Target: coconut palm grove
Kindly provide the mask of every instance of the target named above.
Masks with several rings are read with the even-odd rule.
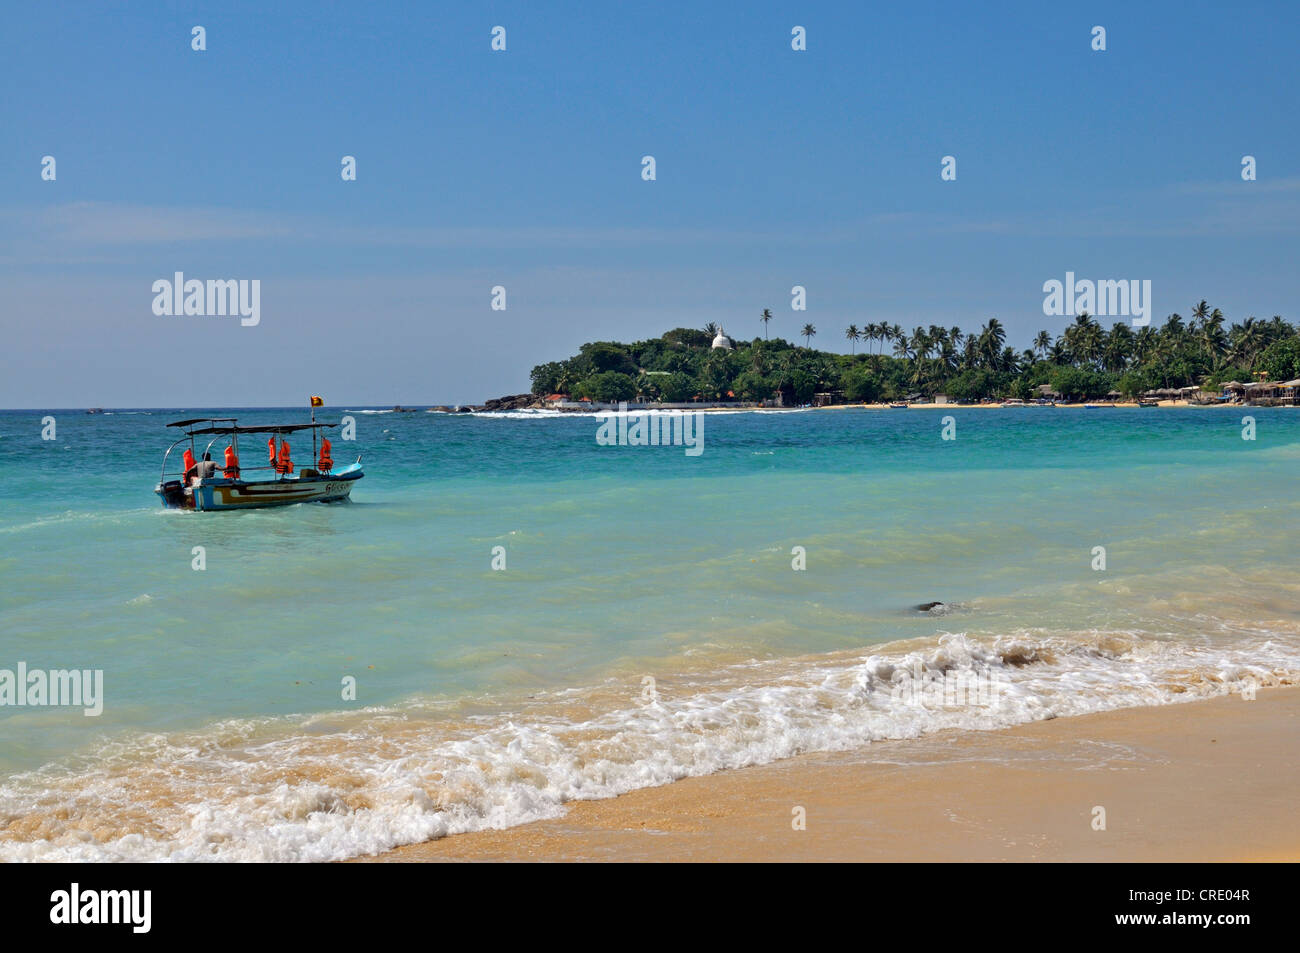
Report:
[[[534,395],[561,394],[604,402],[637,400],[668,403],[728,400],[759,402],[779,399],[785,406],[811,403],[820,394],[855,403],[928,398],[941,393],[956,401],[1031,399],[1044,384],[1066,400],[1089,400],[1117,393],[1130,398],[1152,390],[1201,386],[1208,391],[1227,381],[1284,380],[1300,377],[1300,340],[1295,327],[1277,315],[1266,321],[1250,316],[1229,325],[1223,313],[1202,299],[1186,318],[1174,312],[1161,325],[1135,328],[1121,321],[1107,329],[1093,316],[1082,312],[1058,336],[1041,329],[1023,351],[1008,345],[1004,326],[994,317],[975,331],[932,325],[907,331],[895,323],[850,324],[839,336],[850,353],[824,351],[811,346],[819,331],[809,322],[794,330],[803,346],[767,334],[774,316],[766,309],[758,318],[762,334],[730,347],[713,345],[720,330],[711,323],[703,329],[675,328],[656,338],[633,343],[599,342],[585,344],[571,359],[534,366],[530,377]]]

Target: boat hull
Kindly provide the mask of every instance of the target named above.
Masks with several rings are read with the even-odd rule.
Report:
[[[347,501],[354,484],[364,475],[356,464],[344,471],[301,479],[292,477],[266,481],[245,481],[221,479],[204,480],[200,485],[182,489],[176,481],[156,487],[156,491],[166,507],[205,511],[251,509],[315,502],[329,503]]]

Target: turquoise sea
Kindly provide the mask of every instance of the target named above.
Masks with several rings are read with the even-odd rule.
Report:
[[[1117,707],[1171,703],[1294,680],[1300,671],[1300,588],[1293,561],[1299,521],[1300,412],[1251,408],[1079,409],[1035,407],[707,413],[701,456],[673,447],[599,446],[594,416],[529,413],[474,416],[331,408],[322,419],[356,418],[355,442],[334,441],[336,462],[362,455],[366,473],[347,503],[216,514],[163,510],[153,492],[172,419],[225,414],[248,424],[306,420],[306,410],[0,411],[0,668],[103,670],[103,714],[89,718],[78,708],[0,706],[0,859],[340,859],[446,834],[561,815],[566,803],[790,756],[949,729],[978,730]],[[923,705],[899,695],[898,685],[918,673],[970,672],[1000,685],[997,705]],[[41,439],[44,416],[56,418],[56,440]],[[1242,439],[1244,416],[1255,418],[1255,440]],[[942,439],[943,416],[954,418],[955,440]]]

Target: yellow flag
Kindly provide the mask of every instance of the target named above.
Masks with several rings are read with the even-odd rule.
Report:
[[[310,407],[323,407],[323,398],[319,396],[314,395],[310,397]]]

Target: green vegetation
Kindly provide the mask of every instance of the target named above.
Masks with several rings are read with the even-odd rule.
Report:
[[[583,345],[579,353],[567,360],[539,365],[532,370],[532,392],[541,396],[558,393],[600,401],[641,400],[672,402],[731,399],[760,402],[779,395],[786,406],[810,403],[818,393],[851,402],[872,402],[942,394],[961,401],[1037,396],[1041,384],[1073,401],[1100,398],[1115,390],[1130,397],[1151,389],[1217,385],[1230,380],[1250,381],[1263,374],[1276,381],[1300,377],[1300,337],[1293,326],[1276,315],[1270,322],[1251,317],[1225,328],[1224,315],[1201,300],[1188,321],[1173,313],[1161,327],[1132,328],[1123,321],[1106,330],[1090,314],[1080,314],[1058,337],[1041,330],[1032,340],[1032,348],[1018,352],[1006,343],[1006,332],[995,317],[973,333],[933,325],[908,332],[888,323],[852,325],[844,332],[852,353],[845,355],[810,348],[816,329],[809,323],[797,331],[805,346],[766,336],[772,313],[766,310],[759,316],[765,334],[729,350],[711,348],[717,325],[700,330],[677,327],[658,338],[632,343],[596,342]]]

